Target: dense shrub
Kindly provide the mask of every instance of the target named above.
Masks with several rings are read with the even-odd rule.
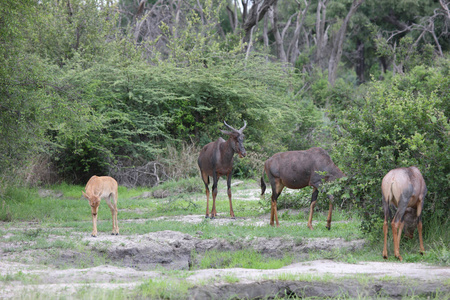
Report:
[[[347,110],[339,112],[336,116],[337,127],[335,138],[336,143],[333,155],[336,163],[343,167],[348,176],[346,187],[340,190],[352,199],[352,204],[358,207],[364,218],[362,225],[366,231],[370,231],[381,221],[381,196],[380,187],[383,176],[391,169],[415,165],[420,169],[425,179],[428,189],[424,207],[424,226],[434,217],[443,222],[449,221],[447,215],[450,208],[450,127],[447,113],[449,104],[444,91],[450,90],[450,81],[441,74],[447,68],[432,68],[418,67],[407,75],[394,77],[392,82],[375,82],[371,84],[360,105],[349,106]],[[423,78],[415,83],[418,77]]]

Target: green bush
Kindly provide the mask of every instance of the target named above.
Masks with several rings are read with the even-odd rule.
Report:
[[[409,75],[393,77],[392,82],[375,82],[369,86],[361,105],[350,106],[336,115],[336,123],[334,161],[345,170],[348,176],[346,187],[341,193],[348,193],[354,206],[358,208],[363,216],[362,229],[369,232],[379,225],[379,220],[382,215],[381,202],[381,180],[388,171],[395,168],[415,165],[421,170],[428,188],[424,206],[424,227],[432,216],[445,225],[448,220],[447,214],[450,209],[450,127],[447,113],[449,104],[442,92],[450,90],[450,81],[443,78],[447,68],[417,67]],[[424,75],[428,80],[423,79]]]

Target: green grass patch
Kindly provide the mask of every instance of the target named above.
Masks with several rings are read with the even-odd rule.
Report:
[[[268,276],[263,278],[274,280],[289,281],[315,282],[323,282],[325,283],[330,282],[336,278],[331,274],[316,275],[314,274],[309,273],[305,274],[293,274],[284,273],[274,276]]]
[[[14,273],[8,273],[5,275],[0,275],[0,282],[10,282],[19,281],[23,283],[24,284],[28,284],[35,283],[38,279],[38,275],[26,274],[21,271],[18,272]]]
[[[226,274],[223,278],[225,282],[231,284],[238,283],[240,280],[236,275],[232,274]]]
[[[196,177],[181,179],[177,181],[169,181],[165,182],[158,186],[152,188],[151,190],[156,194],[174,195],[186,193],[199,193],[204,191],[204,185],[200,177]]]
[[[359,228],[359,223],[355,221],[347,223],[336,223],[332,230],[327,230],[324,222],[318,225],[314,231],[310,230],[305,226],[289,222],[283,223],[278,228],[270,226],[268,221],[266,226],[246,225],[242,225],[231,222],[226,225],[216,225],[216,220],[204,219],[199,223],[185,223],[176,221],[154,220],[149,220],[143,223],[128,223],[126,227],[121,227],[121,233],[123,229],[125,234],[144,234],[149,232],[153,232],[167,230],[178,231],[196,236],[198,236],[203,239],[222,238],[232,241],[238,239],[261,237],[271,238],[276,237],[290,237],[298,239],[322,237],[335,238],[343,238],[349,240],[362,237]],[[201,234],[197,235],[200,230]]]
[[[188,294],[188,289],[193,285],[181,280],[173,280],[167,279],[163,280],[155,279],[150,279],[144,283],[139,286],[138,291],[138,298],[144,297],[150,299],[182,299],[186,298]]]
[[[277,269],[292,263],[293,259],[291,255],[286,255],[280,259],[272,258],[264,256],[256,251],[252,250],[241,250],[232,252],[226,251],[228,252],[213,250],[212,251],[208,251],[203,254],[198,262],[194,264],[193,269],[217,269],[236,268],[259,269]],[[193,256],[193,261],[198,261],[198,255],[194,253]]]

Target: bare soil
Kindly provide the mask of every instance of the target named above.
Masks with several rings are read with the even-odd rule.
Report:
[[[116,290],[134,291],[147,280],[180,280],[188,282],[191,286],[187,297],[191,299],[261,299],[277,297],[287,298],[295,296],[300,297],[399,298],[414,296],[450,299],[450,267],[434,266],[418,263],[374,262],[347,263],[330,260],[305,261],[311,251],[341,249],[354,251],[364,246],[365,240],[352,240],[319,238],[296,240],[281,237],[246,239],[232,242],[222,239],[201,239],[201,231],[195,236],[173,231],[162,231],[139,235],[127,235],[111,236],[102,231],[97,238],[91,238],[89,232],[75,232],[69,236],[58,236],[50,235],[43,237],[49,242],[72,240],[81,247],[45,249],[33,246],[37,241],[32,242],[15,240],[13,233],[5,235],[0,240],[0,299],[28,298],[32,295],[40,295],[44,298],[80,298],[79,291]],[[243,249],[253,249],[268,257],[280,257],[289,252],[300,262],[279,269],[265,270],[235,268],[231,269],[209,269],[189,271],[193,263],[193,251],[199,255],[214,249],[220,251],[235,251]],[[0,223],[0,230],[7,232],[16,229],[40,228],[38,223],[17,224]],[[182,222],[202,222],[204,215],[170,217],[170,219]],[[213,221],[218,225],[233,222],[241,224],[260,221],[247,218],[234,220],[219,218]],[[142,222],[146,220],[118,220],[123,225],[132,222]],[[178,270],[184,270],[180,278],[175,275]]]

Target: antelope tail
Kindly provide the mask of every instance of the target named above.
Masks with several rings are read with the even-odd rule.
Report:
[[[265,170],[264,168],[262,173],[261,180],[261,195],[264,195],[266,189],[266,185],[264,181],[264,176]]]
[[[389,183],[389,185],[383,191],[383,197],[385,204],[382,205],[386,205],[387,212],[389,213],[389,219],[391,220],[393,216],[392,217],[391,207],[393,195],[393,187],[395,182],[393,181]]]
[[[389,188],[386,195],[386,200],[389,206],[390,205],[392,204],[392,199],[394,196],[394,187],[395,181],[392,181],[389,186]]]

